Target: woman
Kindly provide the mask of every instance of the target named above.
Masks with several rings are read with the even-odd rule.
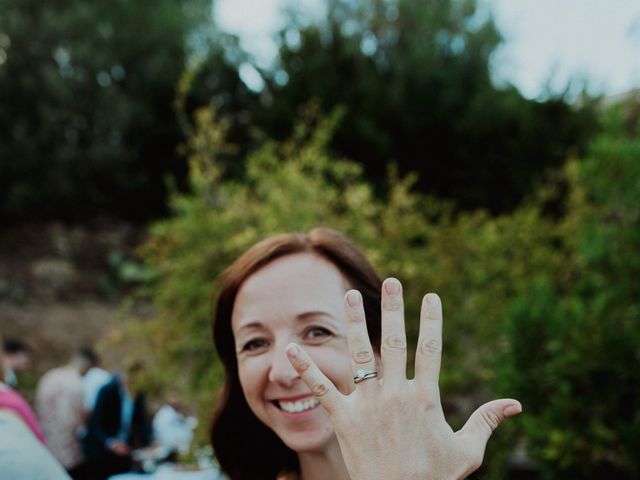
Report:
[[[4,411],[16,416],[24,423],[37,439],[44,445],[45,441],[44,435],[35,414],[25,399],[11,387],[5,383],[6,364],[2,354],[0,351],[0,411]]]
[[[4,371],[3,356],[0,351],[0,478],[44,480],[71,480],[62,467],[45,446],[45,440],[34,413],[26,401],[16,392],[4,382]]]
[[[439,299],[434,293],[424,296],[415,380],[406,380],[406,352],[401,285],[395,278],[381,282],[371,265],[347,238],[330,229],[315,229],[307,234],[283,234],[263,241],[250,248],[224,272],[214,320],[214,340],[225,371],[225,383],[212,428],[212,443],[221,468],[233,479],[385,479],[460,478],[479,468],[489,434],[506,417],[519,413],[521,407],[516,400],[499,400],[480,406],[461,431],[454,433],[444,420],[438,393],[442,317]]]

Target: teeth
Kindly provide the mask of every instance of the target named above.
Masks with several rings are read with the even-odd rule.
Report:
[[[310,409],[314,407],[319,403],[317,399],[312,397],[302,401],[287,402],[289,401],[280,401],[278,402],[281,409],[287,412],[292,413],[297,413],[305,411]]]

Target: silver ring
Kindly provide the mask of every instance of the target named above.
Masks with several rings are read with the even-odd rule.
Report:
[[[378,372],[377,371],[373,371],[357,370],[355,375],[353,378],[354,383],[359,383],[367,379],[373,378],[377,377]]]

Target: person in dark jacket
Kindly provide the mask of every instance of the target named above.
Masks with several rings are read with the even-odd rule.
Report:
[[[92,480],[103,480],[113,475],[130,471],[134,468],[132,454],[134,450],[150,446],[152,439],[152,431],[148,417],[143,393],[135,387],[143,370],[142,364],[136,363],[128,367],[123,375],[117,375],[99,391],[94,410],[88,423],[86,435],[83,439],[83,448]]]

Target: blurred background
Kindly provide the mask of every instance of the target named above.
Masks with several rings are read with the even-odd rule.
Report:
[[[211,341],[210,319],[217,274],[248,246],[268,234],[325,225],[344,231],[360,244],[383,276],[396,275],[405,284],[409,336],[416,339],[419,300],[425,291],[438,291],[445,306],[445,353],[441,381],[448,418],[456,428],[480,402],[503,394],[521,399],[526,413],[498,430],[477,478],[640,478],[640,411],[640,5],[637,1],[375,0],[308,0],[297,2],[256,0],[0,1],[0,335],[20,339],[31,347],[32,365],[19,374],[18,389],[29,399],[42,373],[65,362],[79,345],[96,346],[107,369],[117,370],[134,356],[151,364],[145,380],[152,398],[177,387],[200,418],[198,444],[206,444],[213,395],[222,379]]]

